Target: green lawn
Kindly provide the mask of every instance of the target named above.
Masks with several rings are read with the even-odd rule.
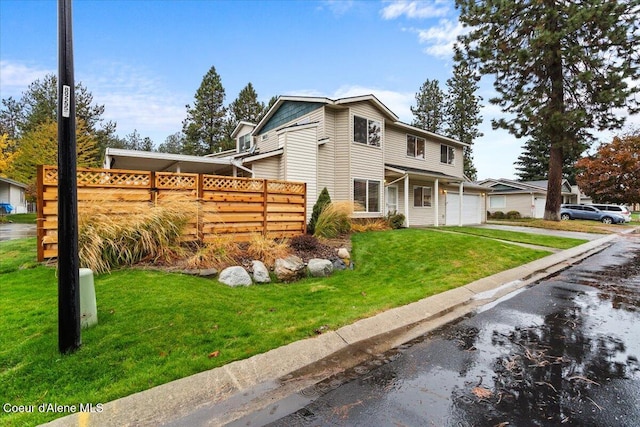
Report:
[[[57,282],[55,269],[35,263],[35,238],[0,243],[0,404],[31,405],[52,402],[60,404],[101,403],[278,347],[296,340],[314,336],[321,325],[334,329],[354,321],[537,259],[550,254],[480,237],[429,230],[406,229],[393,231],[355,234],[352,241],[355,270],[338,272],[328,279],[306,279],[297,283],[264,285],[232,289],[213,280],[162,272],[127,269],[95,277],[99,324],[82,333],[82,347],[75,354],[63,356],[57,352]],[[6,414],[0,409],[0,425],[35,425],[56,417],[51,414]]]
[[[29,213],[27,214],[16,214],[0,215],[0,223],[5,222],[21,223],[34,224],[36,223],[36,213]]]
[[[565,238],[553,236],[501,230],[473,227],[441,227],[440,230],[444,230],[492,238],[513,242],[523,243],[559,249],[567,249],[588,242],[588,240],[582,239]]]

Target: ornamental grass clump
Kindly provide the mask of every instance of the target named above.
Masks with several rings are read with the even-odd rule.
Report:
[[[354,203],[346,201],[338,201],[327,204],[318,217],[315,226],[314,237],[334,238],[347,233],[351,232],[351,222],[350,218],[354,210]]]
[[[212,268],[221,269],[238,264],[238,260],[241,256],[242,252],[237,243],[233,240],[233,236],[229,235],[213,235],[204,245],[199,247],[192,256],[186,260],[186,267],[190,269]]]
[[[258,233],[254,233],[249,240],[246,250],[247,256],[254,260],[261,260],[268,268],[272,268],[275,264],[275,260],[279,258],[285,258],[291,254],[289,242],[287,239],[276,239],[270,238]]]
[[[115,202],[111,200],[93,201],[82,206],[79,210],[78,226],[79,224],[78,243],[80,266],[92,269],[95,273],[105,273],[116,267],[129,266],[142,261],[156,262],[160,260],[167,261],[179,253],[178,243],[184,227],[196,208],[192,202],[184,202],[177,199],[170,202],[154,206],[143,204],[127,206],[117,211]]]

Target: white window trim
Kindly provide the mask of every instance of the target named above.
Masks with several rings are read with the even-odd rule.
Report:
[[[355,181],[361,181],[365,182],[365,210],[361,211],[354,211],[355,214],[380,214],[383,208],[382,205],[383,199],[380,194],[380,190],[382,187],[382,181],[374,179],[358,178],[353,178],[352,183],[352,195],[353,193],[352,201],[356,204],[355,197]],[[377,193],[378,201],[378,211],[369,211],[369,183],[374,182],[378,183],[378,195]]]
[[[409,137],[414,137],[416,140],[416,144],[414,148],[414,155],[412,156],[408,154],[407,150],[405,150],[405,153],[408,158],[420,160],[426,160],[426,151],[427,143],[425,138],[419,137],[415,135],[410,134],[406,134],[406,144],[405,149],[408,145],[408,141]],[[424,145],[423,150],[423,157],[418,157],[417,155],[418,149],[418,143],[417,145],[418,140],[419,140],[423,141]]]
[[[380,149],[382,148],[383,132],[382,121],[368,118],[354,114],[353,117],[351,129],[352,143],[357,144],[361,146],[365,146]],[[366,137],[367,141],[366,143],[355,141],[355,125],[356,117],[367,121],[367,133]],[[380,144],[376,146],[369,143],[369,122],[375,122],[379,123],[380,127]]]
[[[504,195],[492,195],[490,196],[489,197],[489,209],[502,209],[506,208],[506,196]],[[497,203],[499,201],[501,201],[501,203]],[[494,201],[497,202],[494,204]]]
[[[413,206],[415,208],[432,208],[433,206],[433,188],[428,186],[417,185],[413,185],[413,193],[414,197]],[[425,207],[424,202],[424,189],[429,189],[430,194],[431,198],[430,205]],[[420,206],[416,206],[415,191],[418,187],[422,189],[420,202],[421,202]]]
[[[440,144],[440,163],[444,165],[450,165],[454,166],[455,164],[455,160],[457,156],[455,154],[455,147],[445,144]],[[447,162],[443,162],[442,159],[442,148],[443,146],[447,147]],[[449,153],[453,154],[451,159],[449,159]]]

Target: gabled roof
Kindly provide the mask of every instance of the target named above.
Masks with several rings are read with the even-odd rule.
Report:
[[[231,137],[231,138],[235,139],[243,126],[249,126],[255,128],[256,124],[251,122],[242,120],[236,126],[232,132]]]
[[[493,189],[493,194],[525,193],[529,193],[533,192],[538,193],[546,193],[548,186],[548,180],[522,181],[518,181],[501,178],[499,179],[494,179],[491,178],[479,181],[478,184],[488,186]],[[571,187],[566,179],[563,179],[562,185],[563,187],[563,193],[571,193]]]
[[[28,185],[19,182],[11,179],[0,177],[0,182],[3,182],[26,189],[28,188]]]

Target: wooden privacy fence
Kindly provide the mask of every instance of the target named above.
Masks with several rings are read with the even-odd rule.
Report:
[[[208,243],[217,235],[231,235],[237,241],[248,240],[252,234],[259,233],[271,237],[288,237],[306,233],[306,183],[186,173],[156,172],[110,169],[78,168],[77,175],[79,216],[90,206],[102,203],[109,215],[120,215],[125,222],[132,212],[165,203],[194,202],[193,212],[183,233],[182,240]],[[57,231],[58,170],[56,166],[39,166],[37,178],[37,205],[38,221],[37,232],[39,261],[57,257],[58,244]]]

